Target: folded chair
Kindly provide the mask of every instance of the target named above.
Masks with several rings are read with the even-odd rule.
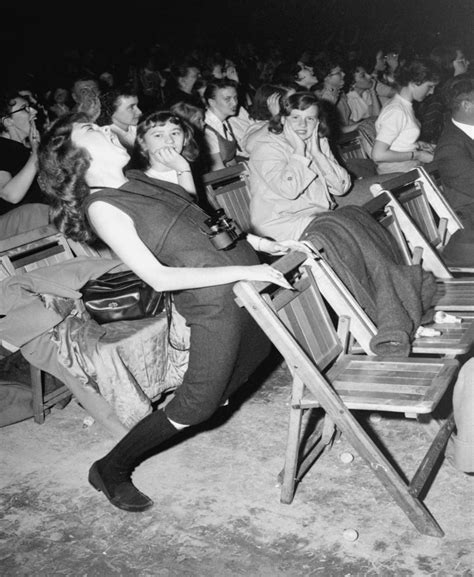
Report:
[[[443,197],[441,192],[437,187],[434,181],[423,168],[420,167],[379,184],[375,184],[370,187],[371,193],[375,196],[380,194],[382,190],[388,192],[397,201],[418,228],[428,243],[437,254],[444,267],[451,272],[457,272],[474,273],[474,267],[449,267],[444,264],[443,251],[454,233],[463,228],[458,218]]]
[[[377,327],[360,305],[324,256],[324,252],[311,246],[315,258],[308,259],[307,264],[318,284],[319,289],[324,299],[339,317],[344,316],[350,319],[351,334],[366,355],[373,355],[370,345],[371,340],[377,333]],[[467,353],[471,348],[474,341],[474,313],[463,313],[456,315],[462,319],[460,323],[443,324],[431,323],[425,326],[441,332],[441,336],[424,336],[415,338],[411,345],[411,353],[425,355],[435,354],[451,358]]]
[[[262,283],[238,282],[234,288],[238,304],[245,307],[283,356],[293,376],[289,429],[282,486],[281,501],[288,504],[292,501],[296,484],[330,443],[336,427],[342,433],[367,464],[421,534],[443,537],[443,531],[419,497],[436,466],[454,426],[452,415],[446,420],[428,449],[411,481],[407,483],[354,416],[352,411],[359,410],[399,412],[415,416],[432,413],[455,376],[458,364],[454,359],[415,358],[401,359],[346,354],[348,319],[341,318],[341,331],[337,334],[325,307],[310,268],[303,266],[306,256],[293,252],[277,261],[274,266],[283,272],[293,285],[293,291]],[[323,409],[325,416],[319,441],[305,455],[302,440],[302,426],[303,414],[316,407]]]
[[[250,202],[250,192],[249,188],[247,166],[243,163],[237,163],[239,164],[208,173],[203,176],[203,181],[205,186],[207,199],[211,206],[215,209],[222,208],[228,216],[232,218],[240,227],[244,231],[249,231],[251,226],[249,206]]]
[[[19,273],[32,271],[39,267],[75,258],[64,236],[52,225],[47,225],[0,241],[0,280],[4,279]],[[43,424],[46,411],[56,404],[71,397],[69,389],[64,385],[57,387],[52,392],[45,392],[46,373],[30,364],[30,375],[33,398],[33,414],[35,422]],[[6,342],[2,343],[12,351],[17,348]]]
[[[365,209],[391,232],[408,264],[421,264],[425,270],[431,271],[437,279],[438,289],[434,305],[437,310],[470,312],[474,311],[474,277],[454,277],[443,262],[437,252],[428,242],[420,230],[394,196],[382,189],[376,197],[364,205]]]

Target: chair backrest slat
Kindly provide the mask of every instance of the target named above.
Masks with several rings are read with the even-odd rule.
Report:
[[[223,208],[227,216],[234,220],[244,232],[249,232],[251,227],[250,212],[250,193],[246,165],[241,164],[205,174],[203,180],[206,187],[206,193],[207,199],[211,205],[216,209]]]

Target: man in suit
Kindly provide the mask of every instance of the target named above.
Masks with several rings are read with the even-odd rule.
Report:
[[[435,150],[434,161],[438,168],[444,186],[446,199],[458,215],[465,227],[474,229],[474,77],[464,73],[453,78],[446,88],[445,97],[451,113],[451,121],[447,122]]]

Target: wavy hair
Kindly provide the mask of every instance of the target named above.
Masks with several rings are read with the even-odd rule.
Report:
[[[182,155],[189,162],[193,162],[199,156],[199,149],[194,138],[194,132],[191,124],[184,119],[170,111],[158,111],[150,114],[139,123],[137,127],[137,135],[132,155],[132,160],[127,168],[138,168],[142,170],[147,170],[150,166],[150,158],[149,153],[144,146],[144,136],[150,129],[156,126],[162,126],[169,122],[181,128],[184,134],[184,145]]]
[[[318,115],[319,123],[318,134],[322,137],[327,137],[330,133],[326,111],[322,101],[312,92],[302,91],[290,95],[280,100],[280,113],[273,117],[269,122],[268,130],[275,134],[282,134],[283,128],[282,117],[288,117],[293,110],[305,110],[314,105],[318,108]]]
[[[113,122],[112,118],[118,107],[122,98],[138,97],[138,95],[136,90],[130,85],[125,85],[120,87],[114,88],[103,93],[99,97],[101,105],[101,113],[95,122],[100,126],[111,125]]]
[[[97,238],[88,223],[83,208],[84,202],[90,193],[90,189],[85,180],[85,176],[90,164],[90,157],[85,149],[77,147],[72,143],[71,136],[74,123],[89,122],[87,115],[80,113],[72,113],[63,116],[55,121],[43,136],[38,152],[38,181],[39,185],[47,197],[51,206],[52,220],[56,226],[65,236],[77,241],[91,243]]]
[[[431,60],[426,58],[419,58],[397,68],[394,74],[395,81],[399,88],[410,85],[408,84],[413,83],[420,85],[426,82],[433,82],[438,83],[440,79],[440,73],[439,66]]]

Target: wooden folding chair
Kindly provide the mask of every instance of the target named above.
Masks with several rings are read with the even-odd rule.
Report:
[[[108,246],[104,245],[93,246],[83,242],[79,242],[68,238],[67,242],[75,257],[76,256],[103,257],[104,258],[117,258],[110,248]]]
[[[228,216],[232,218],[239,226],[242,230],[246,232],[250,231],[251,225],[249,206],[250,204],[250,192],[249,188],[247,167],[243,162],[233,166],[208,173],[203,176],[203,181],[205,186],[207,199],[213,208],[217,209],[222,208]]]
[[[457,272],[474,273],[474,267],[449,267],[444,264],[442,253],[453,233],[461,228],[459,220],[442,196],[434,182],[423,168],[417,168],[380,184],[374,184],[369,188],[374,197],[384,191],[388,192],[399,204],[403,208],[429,244],[439,256],[438,260],[442,262],[444,267],[451,272]]]
[[[356,130],[342,134],[338,139],[336,145],[339,153],[343,161],[345,162],[352,159],[367,159],[369,158],[362,144],[360,135],[357,129]]]
[[[283,272],[293,285],[293,290],[260,283],[239,282],[233,287],[239,304],[245,307],[283,356],[293,376],[291,409],[281,497],[282,502],[291,503],[296,484],[331,441],[335,426],[341,431],[415,526],[421,533],[438,537],[444,535],[442,530],[420,499],[420,494],[432,473],[454,427],[452,415],[447,419],[431,444],[411,481],[407,483],[353,415],[352,410],[388,411],[416,415],[431,414],[455,376],[458,364],[454,359],[411,358],[405,359],[345,354],[348,330],[348,320],[341,318],[343,331],[337,334],[325,307],[310,269],[302,265],[307,256],[292,252],[273,265]],[[319,441],[305,455],[302,444],[302,414],[315,407],[321,407],[326,414]]]
[[[408,264],[421,264],[425,270],[431,271],[436,277],[438,288],[434,306],[436,310],[474,312],[474,277],[454,277],[443,262],[438,254],[429,243],[410,217],[390,192],[382,190],[378,196],[366,203],[364,207],[373,217],[384,225],[392,234]]]
[[[47,225],[0,241],[0,280],[22,272],[29,272],[41,267],[75,258],[64,236],[52,225]],[[30,364],[30,375],[33,398],[33,410],[35,423],[43,424],[46,411],[59,402],[72,396],[69,390],[64,384],[49,392],[45,391],[46,373]]]
[[[344,316],[350,318],[351,333],[365,354],[370,355],[374,354],[370,347],[370,341],[377,333],[377,327],[360,305],[324,256],[324,251],[312,247],[314,258],[308,259],[307,264],[318,284],[319,289],[324,299],[340,318]],[[423,337],[416,337],[411,344],[411,354],[432,355],[430,354],[440,355],[451,358],[467,353],[471,348],[474,341],[474,313],[457,313],[461,319],[460,323],[441,324],[431,323],[425,326],[441,332],[441,336]]]

